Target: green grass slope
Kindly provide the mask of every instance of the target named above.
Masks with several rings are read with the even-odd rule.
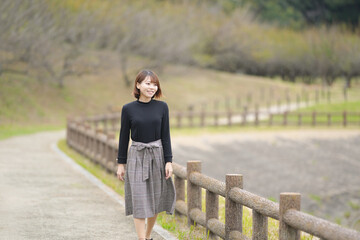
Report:
[[[90,115],[107,112],[109,106],[114,106],[120,109],[123,104],[136,99],[131,96],[133,82],[129,88],[125,85],[116,55],[110,52],[89,52],[83,57],[98,59],[99,64],[97,70],[90,74],[79,76],[71,76],[65,79],[65,88],[59,88],[55,83],[50,81],[42,82],[33,77],[22,74],[6,72],[0,75],[0,139],[19,134],[49,129],[57,129],[65,126],[67,116],[75,116]],[[225,97],[229,97],[233,103],[236,97],[240,96],[244,102],[248,93],[252,93],[252,102],[263,100],[263,93],[269,95],[271,88],[275,99],[285,99],[286,91],[295,99],[295,94],[300,94],[304,89],[311,90],[314,86],[305,87],[301,84],[291,83],[259,77],[236,74],[181,65],[166,65],[161,72],[157,70],[164,96],[161,100],[166,101],[171,111],[184,110],[191,104],[198,106],[205,102],[211,103],[216,99],[223,101]],[[129,63],[129,76],[132,82],[137,72],[144,67],[150,66],[151,61],[134,55]],[[357,95],[353,89],[350,97]],[[225,107],[221,104],[220,109]]]

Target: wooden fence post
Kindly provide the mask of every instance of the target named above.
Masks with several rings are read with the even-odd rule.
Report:
[[[252,210],[253,230],[253,236],[252,240],[267,240],[268,238],[268,218],[255,210]]]
[[[217,128],[218,124],[218,112],[216,112],[218,111],[214,112],[214,124]]]
[[[219,205],[219,198],[218,194],[212,192],[208,190],[206,190],[206,223],[208,223],[208,219],[209,220],[213,218],[218,219]],[[209,239],[218,239],[217,235],[212,232],[206,226],[206,234],[209,233]]]
[[[313,111],[312,114],[312,126],[316,126],[316,111]]]
[[[291,100],[288,92],[287,91],[286,96],[287,108],[286,106],[287,111],[290,111]]]
[[[228,115],[227,113],[228,117],[228,126],[231,126],[232,124],[232,113],[231,109],[228,109]]]
[[[255,104],[255,123],[254,121],[256,127],[257,126],[259,125],[259,105],[257,104]]]
[[[174,179],[174,183],[176,192],[176,201],[181,200],[185,202],[185,180],[176,175],[175,175]],[[179,216],[183,215],[175,209],[175,215]]]
[[[193,208],[197,208],[201,210],[202,210],[202,194],[201,187],[198,186],[190,182],[189,177],[192,172],[197,172],[201,173],[201,161],[188,161],[187,164],[187,216],[188,222],[187,220],[188,226],[195,224],[194,223],[190,216],[190,213]]]
[[[88,136],[91,130],[89,125],[87,124],[85,124],[85,131],[87,135],[86,138],[85,150],[85,154],[89,159],[91,155],[91,138]]]
[[[246,125],[247,111],[247,106],[244,106],[243,110],[244,109],[242,116],[242,125],[245,126]]]
[[[205,112],[203,109],[200,114],[200,127],[204,127],[205,125],[205,119],[206,115],[205,117]]]
[[[108,124],[108,119],[107,115],[104,115],[103,118],[102,122],[103,120],[103,132],[106,134],[108,132],[108,128],[107,124],[108,126],[107,122]]]
[[[280,211],[279,236],[279,240],[300,240],[300,231],[296,229],[293,228],[285,223],[283,217],[285,213],[288,209],[293,209],[300,210],[301,196],[299,193],[291,193],[287,192],[285,193],[281,193],[280,196],[280,206],[279,204]]]
[[[286,111],[284,111],[283,116],[283,125],[286,126],[287,126],[287,116],[288,112]]]
[[[66,123],[66,141],[67,145],[70,145],[71,139],[71,132],[72,134],[71,130],[72,131],[70,127],[71,121],[71,119],[68,115]]]
[[[238,187],[242,189],[243,187],[243,176],[240,174],[226,174],[226,188],[225,197],[226,195],[225,204],[225,239],[229,239],[230,232],[233,231],[237,231],[242,232],[242,205],[239,204],[231,200],[228,193],[234,187]]]
[[[193,127],[194,126],[193,123],[194,112],[193,109],[194,111],[193,105],[190,105],[189,108],[188,115],[189,123],[189,127]]]
[[[280,99],[277,99],[277,101],[278,113],[282,112],[281,111],[281,104]]]
[[[107,135],[106,146],[106,150],[105,165],[108,172],[111,172],[113,168],[115,163],[113,159],[117,158],[113,155],[112,141],[116,140],[115,139],[115,135],[112,131],[110,134],[110,131]]]
[[[99,128],[95,130],[95,153],[94,158],[95,162],[100,162],[101,160],[101,151],[102,153],[101,144],[100,137],[102,133],[102,129]]]
[[[78,142],[79,146],[78,144],[80,152],[83,152],[84,151],[84,147],[85,139],[83,132],[84,130],[84,126],[82,122],[79,122],[78,129],[79,138]]]
[[[269,115],[269,126],[272,126],[273,122],[273,115],[271,112]]]

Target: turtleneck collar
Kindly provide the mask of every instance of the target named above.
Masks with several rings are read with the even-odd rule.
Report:
[[[152,99],[148,102],[143,102],[138,99],[135,101],[142,104],[148,104],[152,102],[153,100],[153,98],[150,98]]]

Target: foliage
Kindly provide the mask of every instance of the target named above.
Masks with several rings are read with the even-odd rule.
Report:
[[[242,4],[250,4],[252,8],[257,14],[259,17],[265,21],[273,21],[278,23],[283,26],[289,26],[297,28],[303,27],[307,24],[314,25],[318,25],[324,23],[328,25],[336,23],[344,23],[354,27],[358,27],[360,14],[360,5],[359,1],[353,0],[339,0],[335,1],[331,0],[272,0],[268,1],[258,0],[242,0]]]
[[[132,84],[129,75],[134,75],[140,70],[129,62],[131,56],[136,55],[152,59],[145,67],[152,68],[161,73],[167,63],[198,65],[231,72],[240,72],[255,75],[278,77],[291,82],[300,81],[310,84],[320,77],[324,85],[332,85],[337,79],[346,78],[346,86],[350,88],[352,79],[360,75],[360,58],[358,53],[360,49],[360,41],[355,30],[342,25],[325,25],[329,23],[337,23],[342,21],[340,16],[331,15],[341,9],[346,13],[358,8],[358,3],[349,0],[335,1],[326,0],[308,1],[278,0],[264,1],[260,0],[248,1],[222,0],[202,1],[133,1],[125,0],[117,2],[96,0],[92,1],[61,1],[35,0],[30,3],[19,0],[4,0],[0,6],[0,29],[2,33],[0,37],[0,74],[10,70],[14,63],[25,63],[24,74],[33,75],[41,81],[54,81],[62,88],[66,78],[97,72],[99,65],[79,60],[90,50],[106,50],[117,52],[118,64],[122,71],[122,78],[128,88]],[[282,23],[302,27],[303,22],[316,21],[316,27],[284,28],[267,23],[276,18]],[[309,19],[312,11],[316,20]],[[259,16],[265,18],[267,22],[260,21]]]

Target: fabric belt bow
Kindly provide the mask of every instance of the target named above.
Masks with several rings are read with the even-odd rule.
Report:
[[[146,144],[142,143],[138,145],[137,144],[136,149],[139,151],[145,149],[142,163],[143,181],[147,180],[149,177],[150,166],[151,160],[155,159],[154,148],[159,148],[159,145],[157,144]]]

